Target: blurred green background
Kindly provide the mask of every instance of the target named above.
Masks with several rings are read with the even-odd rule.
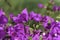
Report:
[[[1,8],[5,11],[7,16],[10,14],[8,13],[14,13],[16,15],[21,12],[24,8],[27,8],[29,12],[32,11],[39,13],[43,14],[41,15],[46,15],[47,13],[47,16],[49,12],[50,13],[49,16],[50,16],[57,20],[60,20],[60,12],[54,12],[50,10],[42,9],[38,8],[37,4],[38,6],[38,3],[41,3],[45,5],[50,7],[54,5],[50,5],[49,2],[51,0],[0,0],[0,8]],[[55,4],[55,5],[60,6],[60,0],[54,0]]]

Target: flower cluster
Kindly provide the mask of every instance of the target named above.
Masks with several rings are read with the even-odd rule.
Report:
[[[54,5],[53,8],[54,11],[60,11],[60,6],[58,6]]]
[[[29,27],[29,25],[26,24],[29,21],[29,18],[31,21],[32,19],[36,21],[42,20],[40,19],[41,17],[39,14],[36,14],[32,12],[32,13],[29,14],[28,16],[28,11],[27,11],[27,8],[24,9],[21,13],[22,13],[17,15],[17,16],[14,16],[13,14],[10,14],[10,18],[12,22],[14,22],[15,24],[12,23],[12,24],[8,25],[8,18],[5,15],[3,11],[3,10],[0,10],[0,19],[1,21],[0,21],[0,40],[30,40],[31,39],[31,40],[39,40],[40,39],[40,32],[42,31],[40,29],[36,30],[36,29],[34,29],[32,30],[32,28]],[[32,15],[32,14],[34,14]],[[29,17],[29,16],[31,16]],[[33,16],[34,15],[34,16]],[[33,17],[32,16],[33,16]],[[35,19],[36,19],[36,20]]]
[[[42,16],[41,14],[37,13],[36,13],[33,11],[32,10],[29,14],[27,8],[26,8],[22,10],[22,12],[15,16],[16,15],[10,14],[10,18],[9,16],[11,22],[8,26],[9,20],[6,16],[4,11],[1,9],[0,12],[0,40],[41,40],[39,39],[46,40],[60,40],[60,22],[57,22],[52,18],[48,16]],[[44,7],[41,3],[40,6],[41,8]],[[40,29],[41,25],[44,30],[42,30]],[[32,24],[32,26],[29,25]],[[31,22],[32,22],[32,23],[31,24]],[[37,28],[37,26],[38,26],[38,27]]]
[[[51,7],[53,11],[60,11],[60,6],[54,5]],[[40,3],[39,5],[38,3],[38,7],[41,8],[46,8],[47,10],[48,6],[46,6]]]
[[[45,35],[43,35],[43,40],[60,40],[60,22],[53,22],[51,25],[51,27],[49,31],[50,32],[45,33]]]

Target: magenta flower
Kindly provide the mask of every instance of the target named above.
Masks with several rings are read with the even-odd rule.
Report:
[[[48,16],[44,16],[42,19],[42,21],[41,21],[44,28],[49,29],[51,28],[51,25],[54,21],[54,19]]]
[[[8,19],[5,15],[5,14],[1,9],[0,11],[0,24],[4,24],[8,23]]]
[[[0,16],[5,15],[5,13],[1,8],[0,11]]]
[[[24,23],[28,21],[28,12],[26,7],[21,13],[22,14],[18,14],[18,15],[13,17],[13,21],[16,23]]]
[[[42,20],[42,16],[39,14],[37,14],[32,11],[31,11],[29,16],[31,21],[32,20],[33,20],[38,22]]]
[[[0,39],[3,39],[6,35],[6,33],[3,26],[4,25],[0,25]]]
[[[58,11],[58,6],[53,6],[53,11]]]
[[[34,40],[40,40],[40,38],[39,34],[38,34],[34,35],[35,36],[31,39]]]
[[[44,5],[42,4],[38,4],[39,9],[40,8],[44,8]]]

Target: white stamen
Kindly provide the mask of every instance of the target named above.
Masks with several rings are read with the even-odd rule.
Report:
[[[57,19],[56,22],[59,22]]]
[[[45,33],[42,34],[45,35]]]
[[[15,40],[18,40],[18,38],[15,38]]]
[[[57,36],[57,34],[54,35]]]

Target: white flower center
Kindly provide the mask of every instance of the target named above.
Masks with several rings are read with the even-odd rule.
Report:
[[[45,33],[42,34],[45,35]]]
[[[57,36],[57,34],[54,35]]]

